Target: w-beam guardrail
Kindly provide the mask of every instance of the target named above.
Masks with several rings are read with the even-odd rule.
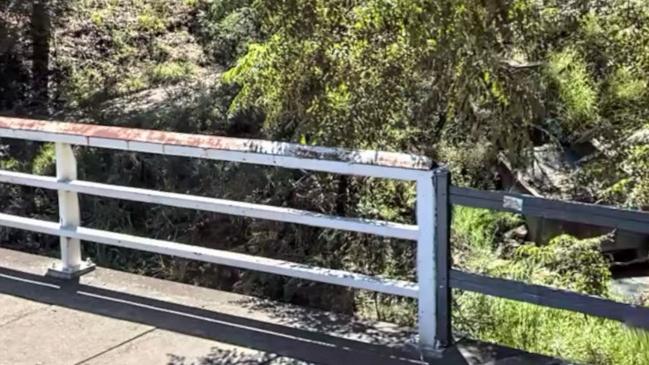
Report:
[[[436,173],[430,160],[422,156],[374,151],[355,151],[258,140],[219,137],[127,128],[0,117],[0,137],[55,143],[56,159],[56,177],[43,176],[0,170],[0,183],[9,183],[54,190],[58,190],[60,219],[58,223],[5,214],[0,214],[0,225],[58,236],[61,240],[61,264],[52,272],[65,277],[74,277],[90,270],[93,265],[82,261],[80,240],[88,241],[218,264],[418,299],[419,344],[422,350],[427,352],[435,349],[437,337],[435,246],[435,205],[436,193],[434,181]],[[72,145],[254,164],[341,174],[412,181],[416,182],[416,225],[412,225],[369,219],[342,217],[295,209],[98,183],[78,180],[76,162]],[[312,266],[291,262],[87,228],[80,225],[78,193],[102,197],[128,200],[327,228],[371,234],[408,240],[417,241],[417,283]]]

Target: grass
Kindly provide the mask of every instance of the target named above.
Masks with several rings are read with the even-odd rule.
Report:
[[[629,327],[619,322],[592,317],[577,313],[554,309],[471,293],[457,293],[456,298],[459,305],[455,307],[454,320],[458,330],[471,337],[533,352],[593,365],[649,365],[649,333]]]
[[[456,291],[453,317],[455,330],[472,338],[587,364],[602,365],[649,365],[649,332],[631,328],[622,323],[567,311],[549,308],[473,293]],[[566,235],[555,238],[548,245],[538,246],[530,243],[505,254],[499,244],[503,233],[519,224],[521,220],[512,214],[494,213],[486,210],[457,207],[454,211],[453,238],[455,263],[464,270],[484,272],[491,275],[508,277],[544,285],[549,285],[609,297],[608,284],[610,277],[605,259],[599,254],[597,240],[578,240]]]
[[[153,66],[149,72],[149,77],[151,81],[157,84],[166,84],[180,82],[191,78],[195,74],[196,70],[195,66],[186,62],[166,62]]]
[[[598,97],[597,90],[595,84],[591,78],[586,63],[578,52],[573,49],[567,49],[550,55],[549,70],[550,77],[556,82],[566,113],[574,123],[581,122],[589,122],[596,118],[597,113]]]
[[[42,145],[34,159],[32,161],[32,173],[39,175],[46,175],[53,174],[55,169],[55,145],[52,143],[47,143]]]

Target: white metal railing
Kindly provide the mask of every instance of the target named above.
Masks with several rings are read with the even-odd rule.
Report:
[[[91,264],[82,261],[80,240],[87,241],[203,261],[235,267],[414,298],[418,300],[419,341],[423,350],[433,350],[436,341],[435,236],[435,194],[431,161],[421,156],[373,151],[354,151],[257,140],[241,139],[125,128],[0,117],[0,137],[56,143],[56,177],[43,176],[0,170],[0,182],[57,190],[59,198],[60,223],[56,223],[0,213],[0,225],[58,236],[61,238],[61,263],[55,272],[69,276],[79,275],[91,269]],[[339,217],[301,210],[205,197],[112,185],[77,180],[77,168],[72,145],[247,163],[351,175],[415,181],[417,187],[416,226],[370,219]],[[417,241],[417,283],[310,266],[291,262],[87,228],[80,226],[78,193],[83,194],[179,207],[342,230]]]

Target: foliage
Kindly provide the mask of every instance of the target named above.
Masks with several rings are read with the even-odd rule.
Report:
[[[220,65],[229,67],[240,56],[245,52],[250,42],[257,39],[261,36],[260,31],[259,17],[256,10],[252,5],[253,0],[225,0],[223,1],[203,1],[196,5],[199,9],[198,20],[200,27],[199,35],[205,51],[213,61]]]
[[[30,72],[27,64],[24,63],[30,50],[26,47],[26,41],[28,34],[25,24],[28,24],[29,9],[27,2],[13,2],[5,1],[0,3],[0,65],[0,79],[4,80],[0,84],[0,109],[5,110],[20,109],[25,98],[30,95]]]
[[[649,174],[649,151],[647,141],[642,138],[638,141],[633,141],[633,136],[623,142],[619,149],[613,151],[608,157],[592,162],[581,174],[583,180],[600,178],[599,183],[594,187],[600,190],[601,199],[610,204],[617,204],[632,208],[647,210],[649,206]],[[643,136],[649,128],[644,127],[638,135]]]
[[[649,101],[647,86],[649,78],[649,54],[647,46],[649,39],[649,3],[641,1],[620,2],[604,2],[588,11],[580,17],[579,30],[570,38],[579,38],[573,41],[587,64],[591,80],[597,80],[598,105],[596,111],[594,130],[604,144],[605,153],[597,159],[591,159],[580,172],[580,181],[590,187],[593,195],[610,204],[620,204],[629,207],[642,208],[647,206],[647,197],[646,177],[644,173],[642,145],[647,141],[638,143],[629,141],[630,136],[646,127],[649,116],[646,106]]]
[[[458,331],[470,337],[507,345],[553,356],[590,364],[649,364],[648,354],[645,349],[649,346],[649,333],[631,328],[617,322],[586,316],[576,313],[516,302],[468,292],[455,291],[454,325]],[[551,286],[611,298],[608,286],[610,275],[608,264],[599,251],[600,239],[578,240],[567,235],[558,236],[546,246],[538,246],[528,242],[510,252],[485,249],[497,246],[503,232],[512,227],[508,222],[515,223],[515,217],[508,214],[499,216],[480,209],[456,208],[454,212],[453,241],[463,252],[454,252],[455,264],[464,270],[481,272],[491,276],[508,278],[531,283]]]
[[[631,174],[629,187],[630,191],[627,199],[634,205],[645,209],[649,208],[649,144],[632,146],[628,151],[629,154],[625,162],[627,165],[627,169],[632,172]]]
[[[41,147],[32,161],[32,173],[38,175],[50,175],[54,174],[55,170],[55,153],[54,144],[48,143],[50,144],[45,144]]]
[[[593,239],[578,240],[568,235],[560,235],[551,240],[549,244],[541,247],[530,245],[524,245],[515,251],[515,259],[520,262],[521,266],[530,270],[527,276],[534,282],[540,282],[544,284],[592,295],[608,295],[608,283],[611,278],[608,263],[599,250],[601,246],[601,240],[597,238]],[[501,273],[506,268],[500,268]]]
[[[602,152],[579,161],[575,182],[591,192],[587,199],[645,209],[649,208],[649,150],[642,132],[649,124],[649,2],[638,0],[587,1],[519,0],[476,2],[464,0],[319,0],[307,1],[243,0],[75,0],[52,2],[50,103],[46,114],[95,122],[185,132],[286,140],[302,143],[416,152],[449,165],[456,185],[498,189],[496,177],[502,155],[518,166],[532,166],[530,147],[553,143],[565,148],[596,143]],[[409,183],[318,174],[110,151],[79,149],[80,175],[82,179],[298,208],[334,215],[375,218],[405,223],[414,223],[414,184]],[[412,242],[89,197],[82,197],[83,225],[410,281],[415,279],[415,250]],[[510,231],[525,224],[520,216],[459,207],[454,208],[453,263],[462,269],[609,297],[607,263],[597,251],[598,239],[582,240],[560,235],[543,247],[511,239]],[[609,321],[467,293],[457,293],[456,326],[470,336],[530,350],[596,364],[647,364],[648,335]],[[119,249],[89,245],[89,254],[100,264],[125,270],[411,325],[417,312],[414,301],[394,297]],[[31,66],[30,1],[0,3],[0,111],[43,112],[30,106],[35,96]],[[3,142],[0,149],[0,168],[50,175],[54,173],[53,145]],[[55,193],[4,185],[0,190],[3,212],[57,220]],[[2,229],[0,242],[21,242],[23,248],[56,255],[57,241],[37,235]],[[218,77],[225,68],[225,85]]]
[[[585,63],[579,54],[574,49],[565,49],[560,52],[551,54],[548,67],[551,79],[556,82],[558,91],[565,111],[566,118],[574,127],[587,126],[597,121],[597,101],[598,95]]]
[[[174,83],[188,79],[196,72],[194,67],[192,64],[185,62],[165,62],[154,66],[149,73],[149,78],[152,82],[160,84],[169,83]]]
[[[306,3],[259,1],[258,7],[264,16],[264,29],[269,35],[265,42],[251,45],[248,52],[225,77],[243,86],[233,108],[256,106],[267,113],[267,129],[271,135],[295,140],[304,135],[310,143],[388,149],[411,150],[416,146],[419,152],[433,154],[432,146],[423,142],[438,142],[437,136],[445,135],[450,140],[488,140],[504,148],[523,145],[527,140],[524,135],[505,132],[517,126],[524,128],[532,122],[531,116],[520,104],[526,104],[527,90],[520,86],[534,76],[525,71],[514,73],[503,66],[497,51],[505,52],[507,47],[499,40],[515,37],[506,28],[519,26],[518,15],[488,6],[473,6],[462,2],[384,1],[342,2],[318,1]],[[503,27],[500,21],[511,20],[513,24]]]
[[[459,265],[465,265],[464,258],[479,258],[485,255],[489,255],[497,249],[496,243],[501,242],[503,233],[520,225],[523,224],[521,217],[510,213],[495,213],[485,209],[476,209],[457,206],[453,208],[453,243],[455,261]],[[463,255],[468,252],[468,256]]]
[[[70,109],[95,105],[102,101],[118,96],[137,92],[151,87],[183,81],[195,76],[202,60],[202,52],[195,39],[187,30],[192,25],[188,23],[193,8],[182,0],[167,1],[153,0],[130,0],[126,1],[100,0],[85,1],[75,0],[68,4],[69,11],[56,22],[65,26],[57,27],[56,37],[61,41],[56,43],[58,57],[54,61],[57,72],[61,73],[63,81],[57,99]]]
[[[545,354],[575,361],[581,363],[599,365],[607,364],[626,365],[649,364],[649,358],[646,350],[649,345],[649,333],[631,328],[618,322],[590,317],[575,313],[515,302],[472,293],[458,293],[456,313],[454,319],[461,330],[471,337],[524,349],[532,352]]]
[[[630,176],[618,167],[627,154],[621,141],[649,121],[647,84],[649,65],[646,49],[649,37],[649,5],[642,1],[604,1],[576,2],[519,0],[478,5],[463,1],[316,1],[303,4],[258,0],[255,7],[262,17],[263,40],[250,45],[248,51],[225,76],[242,87],[232,109],[260,108],[267,116],[265,130],[271,137],[311,143],[413,151],[450,163],[459,183],[490,187],[500,154],[505,154],[515,166],[528,164],[531,144],[555,143],[568,148],[592,141],[606,141],[607,154],[598,159],[586,159],[575,177],[591,195],[582,198],[596,200],[604,198],[601,192]],[[611,201],[637,206],[640,201]]]

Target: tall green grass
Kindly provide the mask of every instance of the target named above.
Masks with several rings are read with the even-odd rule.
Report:
[[[567,311],[554,309],[466,292],[456,291],[453,318],[456,331],[469,337],[586,364],[605,365],[649,365],[649,332],[631,328],[622,323]],[[578,240],[569,236],[559,236],[543,247],[528,243],[520,247],[508,248],[502,243],[503,233],[522,223],[521,219],[514,215],[490,212],[486,210],[457,207],[454,211],[453,234],[454,256],[456,265],[462,269],[539,284],[552,286],[612,298],[608,286],[610,279],[608,264],[599,252],[597,239]]]

